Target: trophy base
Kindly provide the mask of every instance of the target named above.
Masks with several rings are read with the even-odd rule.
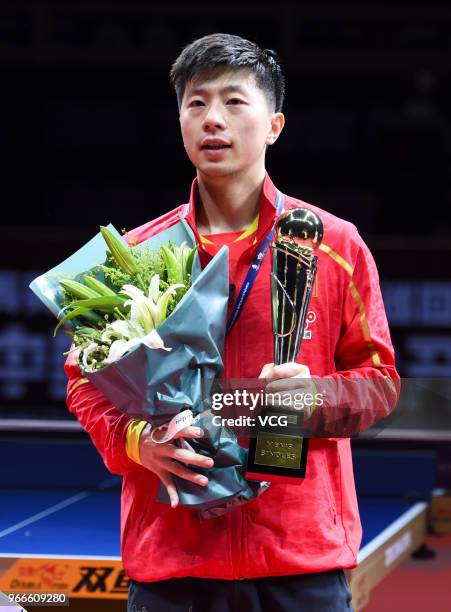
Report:
[[[245,473],[245,479],[253,481],[259,481],[262,483],[269,482],[267,483],[290,484],[301,484],[305,476],[298,475],[300,476],[293,475],[287,476],[272,474],[267,474],[256,472],[249,471]]]
[[[288,427],[268,426],[259,430],[255,438],[250,439],[245,477],[249,479],[263,480],[271,482],[288,482],[292,484],[300,481],[305,478],[307,461],[309,439],[301,435],[302,427],[302,415],[284,414],[292,425]],[[279,417],[284,413],[278,412]]]

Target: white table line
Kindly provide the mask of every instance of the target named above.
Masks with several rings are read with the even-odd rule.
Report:
[[[9,534],[50,515],[89,496],[91,494],[96,492],[95,490],[93,491],[83,491],[64,500],[18,523],[7,528],[0,532],[0,538],[1,538]],[[99,483],[98,488],[99,491],[103,491],[115,485],[119,477],[114,475]]]
[[[106,561],[121,561],[121,556],[90,555],[81,555],[59,554],[36,553],[16,552],[9,552],[4,553],[0,553],[0,558],[5,558],[9,559],[14,558],[25,558],[52,559],[65,560],[63,559],[72,560],[83,560]]]
[[[22,528],[31,524],[56,512],[85,498],[89,495],[89,491],[83,491],[62,501],[34,515],[7,528],[0,532],[0,538],[4,537]]]
[[[20,432],[25,431],[48,431],[65,432],[69,431],[80,432],[84,432],[78,421],[51,419],[20,419],[6,418],[4,419],[0,419],[0,431],[16,431]]]
[[[357,559],[359,564],[363,561],[378,548],[385,543],[394,535],[420,514],[429,505],[425,502],[417,502],[391,523],[382,531],[378,534],[362,548],[358,551]]]

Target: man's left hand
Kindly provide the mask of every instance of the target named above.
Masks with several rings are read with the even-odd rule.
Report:
[[[275,381],[268,384],[271,391],[280,391],[294,388],[293,382],[284,383],[284,380],[296,378],[297,379],[311,379],[309,367],[303,364],[299,364],[294,362],[290,362],[277,365],[271,363],[265,364],[262,369],[259,378],[271,379],[275,379]],[[305,385],[299,380],[299,387],[310,387],[311,385],[310,381],[306,380]]]
[[[292,395],[294,400],[300,394],[312,394],[312,400],[316,393],[316,387],[311,377],[309,366],[292,362],[288,362],[278,365],[271,363],[265,364],[262,369],[259,378],[268,379],[272,380],[265,387],[266,393],[283,393],[284,396]],[[309,418],[314,410],[315,402],[310,407],[306,405],[303,410],[305,418]],[[284,406],[289,406],[285,401]],[[293,400],[293,407],[296,403]]]

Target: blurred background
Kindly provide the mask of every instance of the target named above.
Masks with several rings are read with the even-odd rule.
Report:
[[[435,2],[391,3],[389,8],[375,2],[278,2],[277,7],[259,2],[228,2],[226,7],[197,2],[81,1],[71,0],[22,2],[2,0],[0,8],[0,149],[3,157],[0,190],[3,230],[0,282],[0,397],[4,409],[19,410],[23,407],[60,411],[65,389],[61,354],[68,342],[63,333],[52,339],[53,321],[27,287],[29,280],[62,260],[96,233],[99,224],[113,223],[118,229],[135,227],[186,201],[194,172],[181,144],[176,100],[168,81],[169,68],[183,46],[195,38],[218,30],[236,33],[277,51],[287,79],[286,130],[268,154],[268,170],[280,189],[355,222],[376,257],[400,369],[404,376],[443,376],[451,374],[451,56],[451,10]]]
[[[77,487],[94,487],[88,476],[95,462],[100,462],[86,435],[81,434],[65,405],[64,351],[70,342],[63,332],[52,338],[55,322],[27,286],[31,280],[66,258],[95,234],[100,224],[113,223],[117,229],[131,229],[186,201],[194,171],[184,152],[179,131],[177,103],[167,76],[171,65],[185,44],[202,35],[220,31],[238,34],[277,51],[287,79],[286,128],[276,146],[268,151],[267,168],[279,189],[355,223],[375,256],[401,375],[431,379],[451,377],[451,8],[434,0],[405,3],[307,1],[266,4],[260,1],[226,3],[77,0],[0,1],[0,150],[2,155],[0,189],[2,229],[0,272],[0,412],[2,481],[7,492],[28,485],[21,502],[5,502],[0,517],[8,527],[37,494],[37,472],[58,491],[70,470]],[[440,448],[434,436],[413,454],[411,437],[396,445],[354,445],[357,482],[366,538],[372,534],[364,500],[383,494],[391,505],[394,493],[402,502],[428,500],[434,486],[451,489],[451,454],[448,437]],[[445,610],[451,562],[450,536],[433,547],[443,549],[438,566],[408,568],[402,590],[399,576],[374,602],[372,610],[424,610],[427,602],[438,611]],[[405,532],[380,559],[407,554],[419,545],[406,522]],[[119,488],[114,489],[111,529],[118,555]],[[439,508],[444,532],[451,532],[451,497]],[[368,577],[363,575],[356,588],[359,607],[367,602]],[[126,597],[120,566],[112,589]],[[36,532],[19,530],[18,550]],[[431,584],[437,583],[420,597],[411,585]],[[85,464],[68,445],[69,440],[87,456]],[[6,470],[14,453],[19,472]],[[34,445],[21,434],[26,429],[37,438]],[[87,592],[93,593],[97,587],[87,576]],[[376,506],[373,517],[383,517],[382,506]],[[88,525],[90,521],[70,519],[70,523]],[[107,476],[99,464],[99,480]],[[425,516],[427,502],[417,512]],[[384,478],[392,472],[389,488]],[[11,545],[2,539],[4,552]]]

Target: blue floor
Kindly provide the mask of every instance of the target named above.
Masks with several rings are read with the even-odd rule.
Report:
[[[81,499],[70,505],[0,538],[0,553],[22,553],[59,555],[120,556],[120,491],[109,491],[107,492],[90,492],[86,498]],[[0,517],[0,531],[17,523],[24,519],[74,495],[78,492],[73,490],[64,493],[49,491],[14,491],[2,496],[4,503]],[[9,512],[5,513],[5,507],[9,507]]]
[[[412,507],[413,503],[401,500],[390,498],[364,498],[359,500],[359,507],[363,531],[361,548],[364,546],[405,512]]]

